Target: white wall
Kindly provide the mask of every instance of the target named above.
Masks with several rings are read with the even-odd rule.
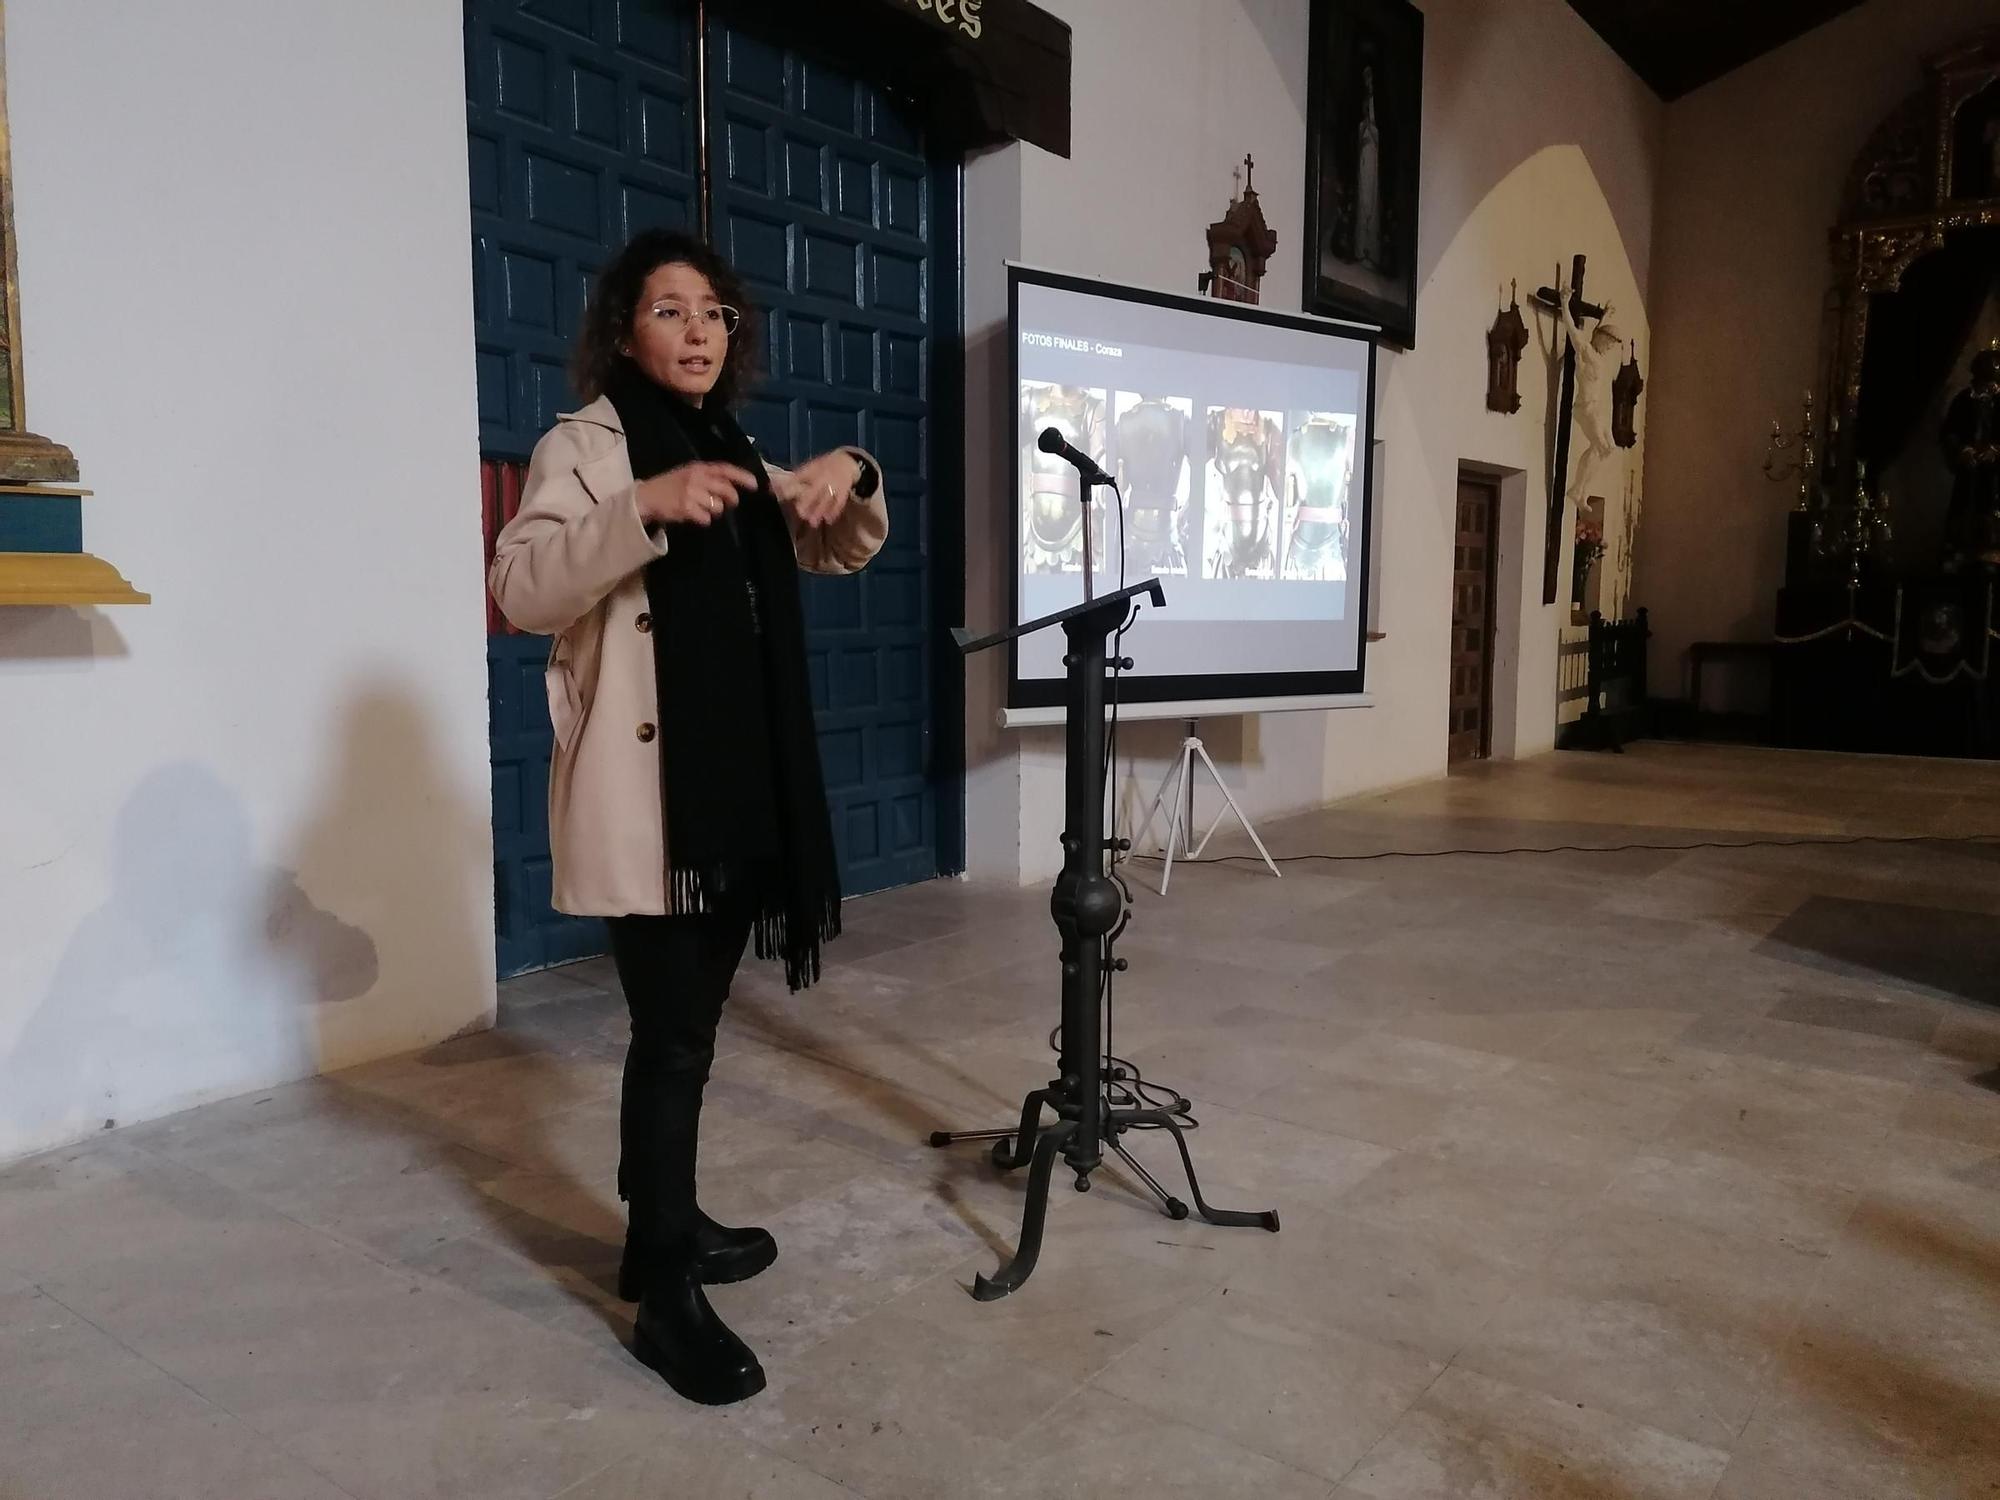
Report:
[[[188,10],[82,0],[11,0],[6,20],[32,425],[76,448],[91,486],[87,540],[158,601],[126,612],[0,611],[0,1036],[0,1157],[442,1037],[492,1016],[491,846],[459,11],[380,0],[304,7],[218,0]],[[1551,739],[1557,611],[1539,606],[1545,393],[1531,377],[1521,416],[1483,412],[1483,339],[1498,285],[1585,249],[1600,288],[1641,328],[1659,109],[1560,0],[1430,0],[1419,349],[1383,363],[1382,641],[1370,656],[1377,710],[1208,725],[1212,746],[1252,812],[1268,816],[1443,768],[1452,492],[1461,460],[1515,471],[1502,595],[1520,600],[1505,631],[1500,746],[1528,754]],[[1266,285],[1272,306],[1297,306],[1303,198],[1306,0],[1052,0],[1076,28],[1077,156],[1067,163],[1021,147],[984,155],[967,173],[971,618],[998,619],[1009,548],[1001,433],[1005,258],[1138,282],[1190,288],[1235,162],[1248,150],[1281,248]],[[993,730],[1000,689],[991,657],[976,664],[970,696],[970,856],[977,873],[1039,879],[1057,864],[1054,740]],[[1173,747],[1174,730],[1156,725],[1125,772],[1150,785]]]
[[[305,6],[234,0],[149,8],[111,0],[10,0],[6,36],[30,421],[77,452],[87,486],[86,543],[156,598],[151,608],[98,612],[0,609],[0,1158],[183,1106],[433,1041],[492,1015],[490,815],[459,7],[383,0]]]
[[[1569,595],[1565,572],[1558,607],[1541,606],[1542,502],[1547,480],[1547,367],[1531,348],[1521,414],[1504,419],[1484,411],[1484,336],[1509,278],[1534,288],[1578,250],[1591,255],[1590,291],[1610,299],[1651,360],[1645,296],[1661,106],[1561,0],[1428,0],[1418,348],[1382,360],[1378,434],[1386,441],[1387,494],[1377,497],[1384,639],[1369,650],[1370,710],[1274,715],[1203,725],[1211,747],[1252,816],[1268,816],[1439,773],[1445,766],[1452,523],[1459,464],[1526,473],[1510,487],[1501,599],[1520,603],[1502,624],[1500,678],[1515,690],[1497,709],[1496,750],[1528,755],[1554,742],[1556,640]],[[1060,270],[1188,291],[1205,265],[1205,227],[1227,207],[1233,166],[1252,153],[1264,210],[1281,243],[1263,284],[1267,306],[1300,306],[1309,0],[1045,0],[1074,30],[1074,156],[1067,161],[1024,147],[983,158],[968,177],[967,323],[972,332],[968,607],[979,624],[999,618],[1009,546],[1004,460],[982,404],[1004,377],[1004,269],[1008,255]],[[970,714],[970,855],[974,874],[1040,880],[1059,865],[1061,756],[1056,732],[1001,734],[990,727],[1004,665],[975,662]],[[1137,758],[1122,769],[1126,793],[1156,784],[1179,740],[1177,725],[1127,728]],[[1618,474],[1605,473],[1607,494],[1623,496]]]
[[[1874,0],[1670,107],[1660,195],[1658,306],[1662,331],[1648,488],[1654,496],[1641,553],[1639,590],[1654,609],[1653,690],[1673,696],[1684,691],[1685,647],[1698,640],[1769,639],[1783,575],[1786,517],[1796,493],[1760,473],[1773,418],[1796,427],[1802,392],[1816,383],[1822,355],[1822,307],[1833,278],[1827,243],[1849,169],[1879,123],[1924,84],[1923,59],[2000,22],[1996,0]],[[1721,695],[1707,683],[1730,675],[1719,666],[1704,685],[1712,707],[1756,708],[1762,684],[1745,678]]]

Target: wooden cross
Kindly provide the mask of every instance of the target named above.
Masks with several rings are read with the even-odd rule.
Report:
[[[1555,604],[1562,546],[1562,524],[1567,493],[1576,380],[1577,359],[1574,344],[1565,339],[1556,449],[1549,491],[1546,542],[1543,605]],[[1573,259],[1568,308],[1571,317],[1580,327],[1587,318],[1603,319],[1606,309],[1583,298],[1587,256],[1578,253]],[[1544,311],[1557,314],[1563,307],[1561,292],[1555,287],[1544,287],[1536,292],[1532,300]]]

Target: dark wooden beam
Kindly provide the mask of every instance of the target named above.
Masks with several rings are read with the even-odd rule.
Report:
[[[956,146],[969,149],[1018,139],[1067,157],[1071,147],[1071,32],[1068,24],[1026,0],[976,0],[969,13],[962,0],[712,0],[726,12],[758,25],[775,25],[788,42],[820,53],[913,98]]]
[[[1570,5],[1661,98],[1674,100],[1762,56],[1860,4],[1863,0],[1569,0]]]

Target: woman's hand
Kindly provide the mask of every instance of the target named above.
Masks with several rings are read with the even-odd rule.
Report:
[[[670,469],[636,485],[635,498],[642,521],[648,526],[684,523],[706,526],[740,503],[740,491],[753,491],[759,486],[756,476],[739,467],[725,463],[695,462]]]
[[[832,524],[842,516],[862,475],[861,462],[848,452],[836,451],[818,457],[785,474],[773,475],[773,494],[806,525],[816,527]]]

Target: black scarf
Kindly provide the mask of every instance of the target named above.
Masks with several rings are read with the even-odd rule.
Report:
[[[809,690],[797,561],[788,525],[753,445],[726,410],[692,406],[624,362],[607,390],[624,428],[635,479],[642,480],[697,459],[735,464],[759,476],[760,486],[726,518],[706,527],[684,523],[667,527],[668,551],[646,568],[658,694],[669,913],[692,914],[724,907],[750,910],[757,957],[783,957],[788,984],[796,992],[820,977],[820,945],[840,932],[841,894]]]

